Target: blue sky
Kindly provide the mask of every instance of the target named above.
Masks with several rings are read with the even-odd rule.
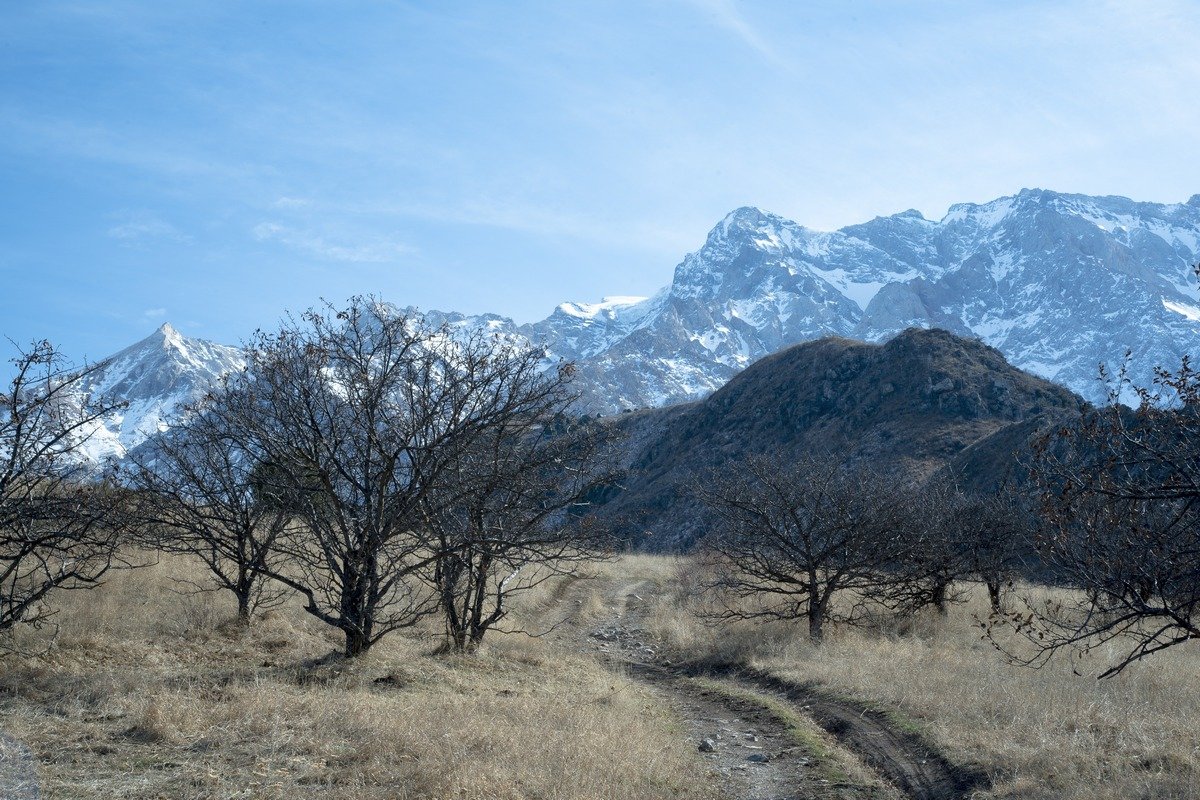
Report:
[[[823,230],[914,207],[936,219],[954,202],[986,200],[1030,186],[1178,202],[1200,191],[1200,2],[736,2],[732,0],[658,0],[654,2],[234,2],[49,1],[5,4],[0,24],[0,334],[22,341],[49,336],[77,358],[106,356],[169,321],[185,333],[234,344],[289,310],[369,291],[401,304],[540,319],[562,300],[594,301],[606,294],[649,294],[669,282],[673,267],[727,211],[753,204]]]

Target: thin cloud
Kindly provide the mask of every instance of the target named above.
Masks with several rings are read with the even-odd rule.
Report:
[[[610,245],[617,242],[669,258],[677,257],[695,245],[695,232],[647,220],[629,220],[605,217],[599,214],[550,208],[540,204],[511,197],[502,199],[474,198],[459,204],[415,203],[399,205],[382,202],[366,206],[348,206],[343,210],[349,213],[375,212],[403,218],[484,227],[529,234],[547,238],[568,238],[587,243]]]
[[[753,50],[769,63],[779,68],[790,71],[794,68],[793,64],[784,58],[767,40],[737,9],[731,0],[688,0],[688,2],[709,16],[720,27],[732,33],[748,47]]]
[[[165,318],[167,313],[167,308],[150,308],[152,309],[147,309],[142,312],[143,319],[150,321]]]
[[[321,235],[272,222],[262,222],[253,227],[252,234],[260,241],[273,241],[295,250],[326,260],[350,263],[386,263],[400,256],[412,253],[413,249],[401,243],[390,241],[377,241],[350,245],[331,242]]]
[[[142,212],[125,212],[122,216],[125,220],[107,229],[106,235],[126,246],[133,247],[142,247],[150,240],[163,239],[188,244],[192,243],[193,239],[173,225],[153,215]]]
[[[311,201],[305,198],[292,197],[288,196],[281,196],[272,203],[272,207],[283,209],[294,209],[307,207],[311,205]]]

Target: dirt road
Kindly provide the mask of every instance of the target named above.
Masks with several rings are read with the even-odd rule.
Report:
[[[954,766],[913,733],[898,728],[887,717],[845,699],[833,697],[815,687],[792,684],[764,673],[733,666],[673,664],[661,644],[644,626],[644,610],[655,585],[645,580],[612,581],[599,585],[583,579],[562,594],[563,604],[582,604],[581,595],[599,590],[605,611],[590,623],[564,627],[564,633],[611,664],[661,693],[685,722],[687,735],[709,763],[722,797],[731,800],[807,800],[811,798],[867,799],[964,800],[982,783],[982,775]],[[804,726],[814,724],[825,732],[814,737]]]

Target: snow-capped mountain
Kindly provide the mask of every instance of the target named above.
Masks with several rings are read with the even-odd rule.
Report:
[[[99,363],[96,369],[89,373],[79,391],[90,397],[116,399],[127,403],[124,408],[107,416],[96,430],[92,431],[86,445],[87,457],[95,462],[123,457],[149,439],[168,428],[171,420],[187,405],[199,399],[223,375],[242,368],[245,363],[241,349],[181,335],[169,324],[165,324],[150,336]]]
[[[1098,364],[1119,365],[1126,348],[1132,350],[1132,377],[1148,385],[1154,365],[1178,366],[1181,355],[1197,352],[1200,345],[1200,311],[1196,279],[1191,266],[1200,260],[1200,195],[1183,204],[1138,203],[1121,197],[1090,197],[1027,189],[1016,196],[981,205],[956,205],[934,229],[929,241],[939,257],[930,261],[933,275],[882,288],[867,308],[856,334],[876,340],[909,325],[938,326],[973,335],[1002,351],[1013,364],[1066,385],[1092,401],[1104,400],[1104,386],[1097,381]]]
[[[753,361],[782,347],[832,334],[880,342],[909,327],[939,327],[980,339],[1002,351],[1014,365],[1059,382],[1093,401],[1105,400],[1105,388],[1097,379],[1100,362],[1117,367],[1127,349],[1132,350],[1131,375],[1148,385],[1154,365],[1177,365],[1182,354],[1200,352],[1200,295],[1191,265],[1200,260],[1200,194],[1184,204],[1141,203],[1118,197],[1096,197],[1026,190],[988,203],[955,205],[940,222],[926,219],[914,209],[831,232],[819,232],[754,208],[735,209],[710,232],[703,246],[678,264],[671,284],[649,299],[611,298],[597,305],[563,304],[544,321],[520,327],[501,317],[487,317],[487,325],[548,345],[554,354],[576,360],[592,407],[608,413],[625,408],[662,405],[705,396]],[[477,318],[459,317],[461,325],[472,325]]]
[[[1117,366],[1128,348],[1133,351],[1131,373],[1138,382],[1148,385],[1154,365],[1177,365],[1182,354],[1200,352],[1200,295],[1191,265],[1200,260],[1200,195],[1183,204],[1138,203],[1121,197],[1095,197],[1026,190],[988,203],[955,205],[941,221],[930,221],[914,210],[829,232],[818,232],[753,208],[736,209],[712,230],[703,246],[677,266],[672,284],[653,298],[620,310],[633,324],[601,352],[580,355],[580,371],[595,387],[596,405],[608,411],[694,399],[716,389],[747,364],[783,346],[833,334],[879,342],[909,327],[939,327],[980,339],[1002,351],[1014,365],[1059,382],[1095,402],[1105,399],[1105,387],[1097,380],[1099,363]],[[554,315],[526,332],[553,343],[559,338]]]
[[[913,210],[824,233],[751,207],[734,210],[709,233],[703,246],[677,265],[671,284],[649,298],[613,296],[595,304],[562,303],[545,320],[524,326],[496,314],[469,316],[451,312],[427,312],[428,321],[461,330],[478,329],[547,346],[552,357],[576,361],[587,406],[602,413],[697,399],[718,388],[753,361],[789,345],[833,334],[879,342],[909,327],[938,327],[979,339],[1001,351],[1012,364],[1065,385],[1094,402],[1105,398],[1097,376],[1101,361],[1116,367],[1127,349],[1132,351],[1131,375],[1148,385],[1154,365],[1176,366],[1184,353],[1200,353],[1200,295],[1191,265],[1200,260],[1200,194],[1183,204],[1142,203],[1125,199],[1027,190],[986,203],[954,205],[942,220],[932,221]],[[131,406],[93,439],[93,450],[121,455],[164,427],[173,411],[197,396],[220,375],[243,364],[238,349],[184,337],[166,325],[154,335],[106,361],[89,390],[127,399]]]

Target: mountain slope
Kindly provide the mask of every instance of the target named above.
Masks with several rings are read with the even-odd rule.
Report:
[[[105,418],[102,425],[92,431],[86,447],[86,456],[99,464],[109,458],[121,458],[167,428],[171,419],[187,405],[199,399],[223,375],[242,368],[245,362],[241,349],[183,336],[169,324],[165,324],[150,336],[101,362],[80,387],[80,392],[86,396],[111,398],[125,401],[127,406]]]
[[[1068,386],[1092,401],[1104,401],[1106,388],[1097,381],[1099,364],[1118,365],[1127,349],[1132,352],[1131,376],[1147,383],[1156,364],[1175,365],[1183,354],[1200,350],[1200,294],[1190,265],[1200,260],[1200,195],[1183,204],[1138,203],[1121,197],[1095,197],[1025,189],[1018,194],[986,203],[954,205],[941,221],[930,221],[914,210],[823,233],[751,207],[734,210],[709,233],[703,246],[677,265],[671,284],[650,298],[612,298],[595,305],[564,303],[542,322],[521,326],[497,316],[457,317],[461,326],[484,324],[547,346],[553,357],[576,360],[590,410],[608,413],[698,399],[717,389],[741,369],[784,346],[835,334],[879,342],[909,327],[940,327],[999,348],[1013,364]]]
[[[703,526],[686,490],[708,469],[732,466],[750,454],[769,454],[786,460],[810,452],[831,452],[851,460],[865,460],[900,477],[925,475],[950,461],[965,448],[1006,428],[1050,412],[1073,413],[1083,405],[1081,399],[1064,388],[1014,368],[992,347],[939,330],[909,329],[880,346],[832,336],[789,348],[757,362],[707,399],[684,407],[624,415],[611,423],[637,432],[636,453],[629,458],[627,488],[600,512],[649,540],[651,547],[669,548],[692,539]],[[657,423],[658,435],[645,435]]]
[[[942,328],[998,348],[1014,365],[1064,384],[1094,403],[1105,400],[1106,388],[1097,379],[1100,363],[1117,366],[1128,349],[1132,379],[1148,385],[1155,365],[1175,366],[1183,354],[1200,352],[1200,297],[1190,265],[1200,260],[1200,194],[1183,204],[1142,203],[1127,199],[1027,190],[986,203],[954,205],[941,220],[932,222],[913,210],[824,233],[749,207],[733,210],[675,270],[671,284],[649,298],[613,297],[596,304],[562,303],[543,321],[520,326],[505,316],[428,312],[429,321],[547,346],[551,361],[575,360],[587,411],[607,414],[702,399],[755,361],[789,345],[833,335],[880,342],[909,327]],[[156,400],[154,387],[107,379],[106,390],[129,391],[136,407],[101,433],[107,452],[118,452],[152,433],[179,398]],[[238,361],[236,350],[187,339],[198,364],[180,355],[159,388],[174,398],[177,382],[184,395]],[[150,360],[170,350],[152,342]]]

